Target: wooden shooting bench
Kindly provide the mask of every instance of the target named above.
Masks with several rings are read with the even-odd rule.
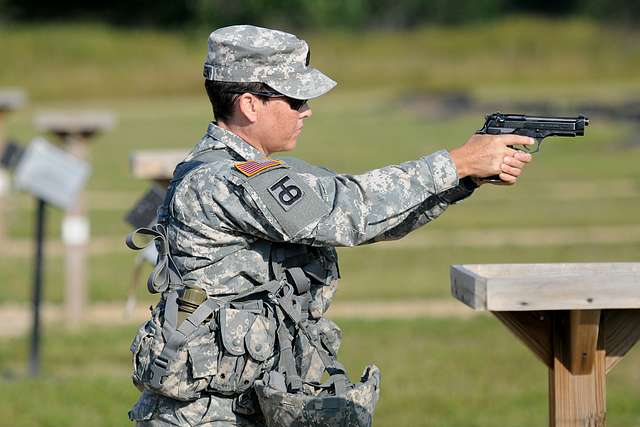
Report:
[[[555,264],[509,264],[451,265],[451,287],[453,296],[475,310],[489,311],[511,330],[549,369],[549,426],[554,427],[605,427],[606,411],[606,375],[618,363],[640,338],[640,263],[559,263]]]
[[[177,164],[186,158],[187,152],[183,150],[144,150],[133,152],[130,156],[130,168],[134,177],[138,178],[151,180],[165,188],[168,184],[173,175],[174,170]]]

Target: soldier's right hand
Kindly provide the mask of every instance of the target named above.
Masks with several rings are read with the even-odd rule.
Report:
[[[515,184],[522,171],[523,167],[532,160],[531,154],[511,148],[512,145],[529,145],[534,144],[533,138],[516,135],[503,135],[473,134],[465,144],[449,152],[457,168],[459,178],[470,176],[476,178],[483,178],[498,175],[505,184]]]

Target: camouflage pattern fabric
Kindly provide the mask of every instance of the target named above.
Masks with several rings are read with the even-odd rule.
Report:
[[[325,395],[312,393],[302,394],[287,393],[274,387],[262,380],[257,381],[255,386],[260,403],[265,415],[267,427],[333,427],[337,426],[360,427],[366,427],[371,426],[375,406],[379,398],[379,389],[380,375],[379,370],[374,364],[365,369],[360,383],[355,385],[342,396]]]
[[[289,33],[247,25],[238,25],[218,29],[210,34],[208,53],[204,66],[204,78],[210,80],[232,82],[259,82],[267,84],[280,93],[296,99],[310,99],[320,96],[335,87],[336,82],[317,70],[309,66],[309,48],[306,42]]]
[[[456,169],[447,151],[440,151],[417,160],[373,170],[359,175],[338,174],[296,159],[287,159],[281,164],[249,178],[234,167],[235,163],[263,159],[262,154],[240,138],[212,123],[203,138],[177,169],[158,219],[165,225],[171,253],[185,283],[203,287],[209,296],[240,293],[270,280],[270,259],[281,259],[282,266],[275,275],[283,274],[287,267],[300,266],[311,279],[311,297],[307,315],[333,352],[339,348],[340,332],[337,326],[323,317],[335,292],[339,276],[335,246],[352,246],[399,238],[439,216],[449,206],[438,195],[458,185]],[[131,419],[146,422],[165,420],[166,425],[206,425],[204,420],[220,417],[233,425],[263,425],[260,411],[247,415],[232,410],[237,393],[228,397],[208,395],[186,402],[145,391],[130,414]],[[264,348],[273,353],[272,331],[266,343],[256,342],[254,333],[270,330],[265,319],[254,315],[241,317],[238,324],[233,325],[238,313],[231,312],[228,323],[227,350],[220,353],[220,342],[213,340],[204,354],[229,354],[237,359],[240,352],[254,360],[266,357],[271,366],[276,366],[275,354],[265,355]],[[318,356],[298,334],[295,342],[297,367],[306,381],[319,381],[324,367]],[[205,374],[229,372],[254,382],[255,367],[247,366],[247,373],[219,358],[200,364]],[[161,330],[158,322],[142,328],[140,342]],[[151,359],[147,351],[137,354],[136,364]],[[186,364],[188,351],[179,359]],[[149,351],[159,351],[153,343]]]
[[[137,421],[137,426],[151,427],[186,426],[213,427],[261,427],[266,425],[261,415],[245,416],[235,413],[230,399],[209,395],[192,402],[184,402],[164,398],[146,390],[131,411],[130,417]]]

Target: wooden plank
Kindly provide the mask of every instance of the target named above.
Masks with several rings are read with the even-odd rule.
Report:
[[[455,265],[451,267],[452,292],[455,297],[477,310],[504,311],[581,310],[623,308],[640,308],[640,263],[560,263],[556,264],[495,264]]]
[[[496,278],[533,277],[547,276],[551,278],[556,276],[575,275],[581,275],[587,273],[597,274],[618,273],[640,273],[640,263],[633,262],[611,263],[545,263],[523,264],[465,264],[460,266],[471,272],[477,276],[489,279]]]
[[[454,297],[475,310],[487,310],[486,297],[486,280],[470,270],[461,265],[451,265],[450,272],[451,292]]]
[[[591,273],[587,269],[582,275],[557,275],[552,277],[540,276],[487,279],[487,308],[492,311],[537,310],[580,310],[626,308],[640,308],[640,274],[632,272]]]
[[[554,353],[553,368],[549,370],[549,393],[550,427],[604,427],[606,418],[606,391],[605,358],[604,344],[602,339],[598,340],[597,348],[591,373],[584,375],[573,375],[570,370],[571,359],[569,342],[571,337],[570,321],[567,312],[554,312],[553,327],[553,339]]]
[[[26,102],[26,96],[23,90],[17,89],[11,89],[5,88],[0,90],[0,112],[11,111],[15,110],[24,106]]]
[[[98,112],[83,111],[79,112],[43,112],[35,116],[34,120],[34,124],[37,129],[41,131],[51,132],[59,135],[80,134],[87,136],[98,132],[110,130],[115,126],[115,117],[112,113],[104,112]]]
[[[570,319],[569,347],[570,366],[570,370],[573,375],[584,375],[592,372],[596,354],[601,313],[601,310],[573,310],[569,313]]]
[[[536,311],[520,312],[515,311],[513,312],[491,312],[517,337],[548,367],[552,367],[553,355],[553,349],[551,337],[551,317],[550,313]]]
[[[606,310],[603,315],[602,328],[601,334],[604,338],[604,343],[606,351],[606,371],[607,373],[615,367],[640,338],[640,310]]]
[[[179,150],[146,150],[133,152],[130,156],[130,168],[133,175],[137,178],[157,180],[157,181],[170,179],[173,175],[174,170],[177,164],[186,158],[187,152]]]

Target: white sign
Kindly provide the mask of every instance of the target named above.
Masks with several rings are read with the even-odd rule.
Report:
[[[90,167],[88,163],[77,158],[41,138],[36,138],[29,145],[15,170],[15,184],[18,189],[27,191],[46,202],[57,206],[63,209],[68,209],[72,207],[78,194],[82,189],[90,173]]]

